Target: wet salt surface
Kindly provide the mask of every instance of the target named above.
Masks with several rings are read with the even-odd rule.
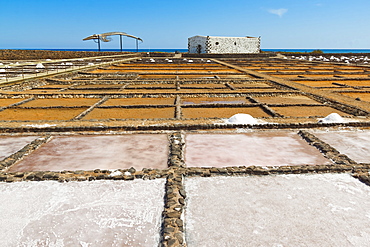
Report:
[[[0,140],[0,160],[1,160],[20,150],[28,144],[32,142],[34,140],[38,138],[34,136],[30,136],[28,137],[1,137]]]
[[[331,164],[317,149],[309,145],[299,136],[294,132],[252,132],[243,134],[190,134],[186,135],[185,162],[188,167],[215,167],[238,166],[272,166],[295,165],[316,165]]]
[[[0,230],[0,246],[141,246],[158,246],[160,235],[161,216],[163,209],[164,179],[158,179],[147,181],[142,180],[126,181],[104,181],[60,183],[51,181],[41,182],[25,182],[6,184],[0,184],[0,215],[1,219]]]
[[[370,163],[370,131],[332,131],[328,132],[314,131],[313,134],[336,149],[341,153],[346,155],[357,162],[366,163]]]
[[[185,184],[187,195],[187,208],[185,212],[186,230],[186,240],[189,247],[196,246],[318,246],[368,246],[370,237],[369,219],[370,215],[370,188],[347,174],[320,174],[318,175],[295,175],[239,177],[187,178]]]
[[[12,166],[9,171],[13,172],[22,171],[52,171],[75,170],[112,169],[124,169],[132,167],[138,170],[145,168],[154,168],[163,169],[167,168],[168,140],[166,135],[149,135],[144,134],[142,135],[89,136],[54,137],[50,142],[45,144],[21,161]]]

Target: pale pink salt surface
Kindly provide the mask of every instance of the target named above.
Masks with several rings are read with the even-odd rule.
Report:
[[[160,237],[161,216],[163,209],[164,179],[155,179],[157,180],[111,181],[75,182],[61,183],[52,181],[38,182],[22,182],[8,184],[4,183],[0,184],[0,216],[1,220],[0,229],[0,246],[124,246],[158,246]]]
[[[329,160],[323,157],[317,149],[309,145],[299,136],[294,132],[255,132],[240,134],[190,134],[186,135],[185,162],[188,167],[215,167],[238,166],[272,166],[295,165],[317,165],[332,164]]]
[[[320,174],[318,175],[286,175],[274,176],[187,178],[185,184],[187,195],[187,207],[185,213],[185,231],[186,239],[188,247],[199,246],[296,246],[368,246],[370,237],[369,221],[370,217],[370,188],[347,174]]]
[[[336,149],[341,153],[346,155],[357,162],[366,163],[370,163],[370,131],[338,131],[322,132],[316,131],[318,132],[313,132],[313,134]]]
[[[147,134],[139,135],[121,135],[99,136],[83,136],[55,137],[49,142],[43,145],[30,155],[20,162],[11,167],[9,171],[13,172],[22,171],[35,171],[39,170],[48,171],[77,170],[108,169],[128,168],[133,167],[138,170],[145,168],[154,168],[163,169],[167,168],[168,140],[166,135]]]
[[[1,160],[20,150],[28,144],[32,142],[34,140],[38,138],[34,136],[29,136],[27,137],[0,137],[0,160]]]

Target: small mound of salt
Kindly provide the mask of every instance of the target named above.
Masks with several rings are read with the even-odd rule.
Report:
[[[122,174],[122,172],[118,170],[111,170],[111,174],[108,176],[112,177],[117,176],[121,176]]]
[[[38,63],[36,66],[36,68],[45,68],[43,64],[42,63]]]
[[[245,114],[239,113],[234,115],[227,120],[227,123],[238,124],[259,124],[257,120],[250,115],[249,114]]]
[[[339,114],[335,113],[332,113],[330,114],[324,118],[318,121],[321,123],[341,123],[345,122],[344,120]]]

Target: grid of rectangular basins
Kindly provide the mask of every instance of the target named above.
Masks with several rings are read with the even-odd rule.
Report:
[[[343,116],[356,115],[351,110],[332,105],[328,106],[324,100],[310,96],[280,84],[251,75],[214,62],[210,60],[194,59],[160,59],[147,58],[124,64],[118,64],[88,72],[82,72],[70,76],[48,79],[39,85],[14,90],[10,89],[2,91],[3,96],[0,100],[0,121],[37,121],[104,120],[109,119],[128,120],[135,120],[148,119],[152,120],[169,119],[218,119],[229,118],[235,114],[242,113],[248,114],[256,118],[311,118],[324,117],[332,113],[337,113]],[[257,71],[268,71],[277,77],[276,71],[306,71],[330,70],[334,66],[336,71],[354,70],[357,74],[360,68],[331,65],[323,65],[306,62],[292,62],[284,60],[255,60],[226,61],[239,66]],[[356,88],[356,92],[346,91],[341,94],[351,97],[367,99],[366,92]],[[305,79],[304,83],[311,83],[322,88],[331,84],[320,84],[321,81]],[[349,80],[348,84],[358,87],[357,80]],[[343,89],[343,85],[336,83],[332,89]]]
[[[292,81],[312,87],[324,90],[335,92],[348,97],[354,98],[357,100],[370,102],[370,67],[367,65],[341,65],[302,61],[291,61],[280,59],[275,60],[277,61],[250,60],[252,61],[227,61],[241,67]]]
[[[346,117],[350,114],[328,106],[299,93],[284,92],[263,94],[251,92],[250,94],[243,93],[235,94],[200,93],[188,94],[174,94],[126,95],[113,95],[109,96],[103,95],[92,95],[81,97],[74,95],[68,95],[72,98],[59,98],[37,95],[33,97],[29,95],[25,98],[0,98],[0,121],[21,121],[58,120],[62,121],[77,120],[92,120],[117,119],[121,120],[156,119],[195,119],[212,118],[216,119],[229,118],[235,114],[240,113],[248,114],[256,118],[283,117],[323,117],[334,112]]]

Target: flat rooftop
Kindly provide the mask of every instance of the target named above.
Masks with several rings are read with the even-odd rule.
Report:
[[[370,152],[370,67],[364,58],[347,62],[329,57],[305,58],[270,54],[234,56],[229,55],[189,57],[191,54],[133,54],[65,59],[11,60],[0,60],[0,177],[0,217],[7,223],[0,227],[0,244],[6,246],[35,245],[84,246],[224,246],[230,243],[234,246],[257,245],[294,246],[301,244],[312,246],[357,246],[366,245],[370,232],[366,226],[369,218],[370,190],[369,186]]]

